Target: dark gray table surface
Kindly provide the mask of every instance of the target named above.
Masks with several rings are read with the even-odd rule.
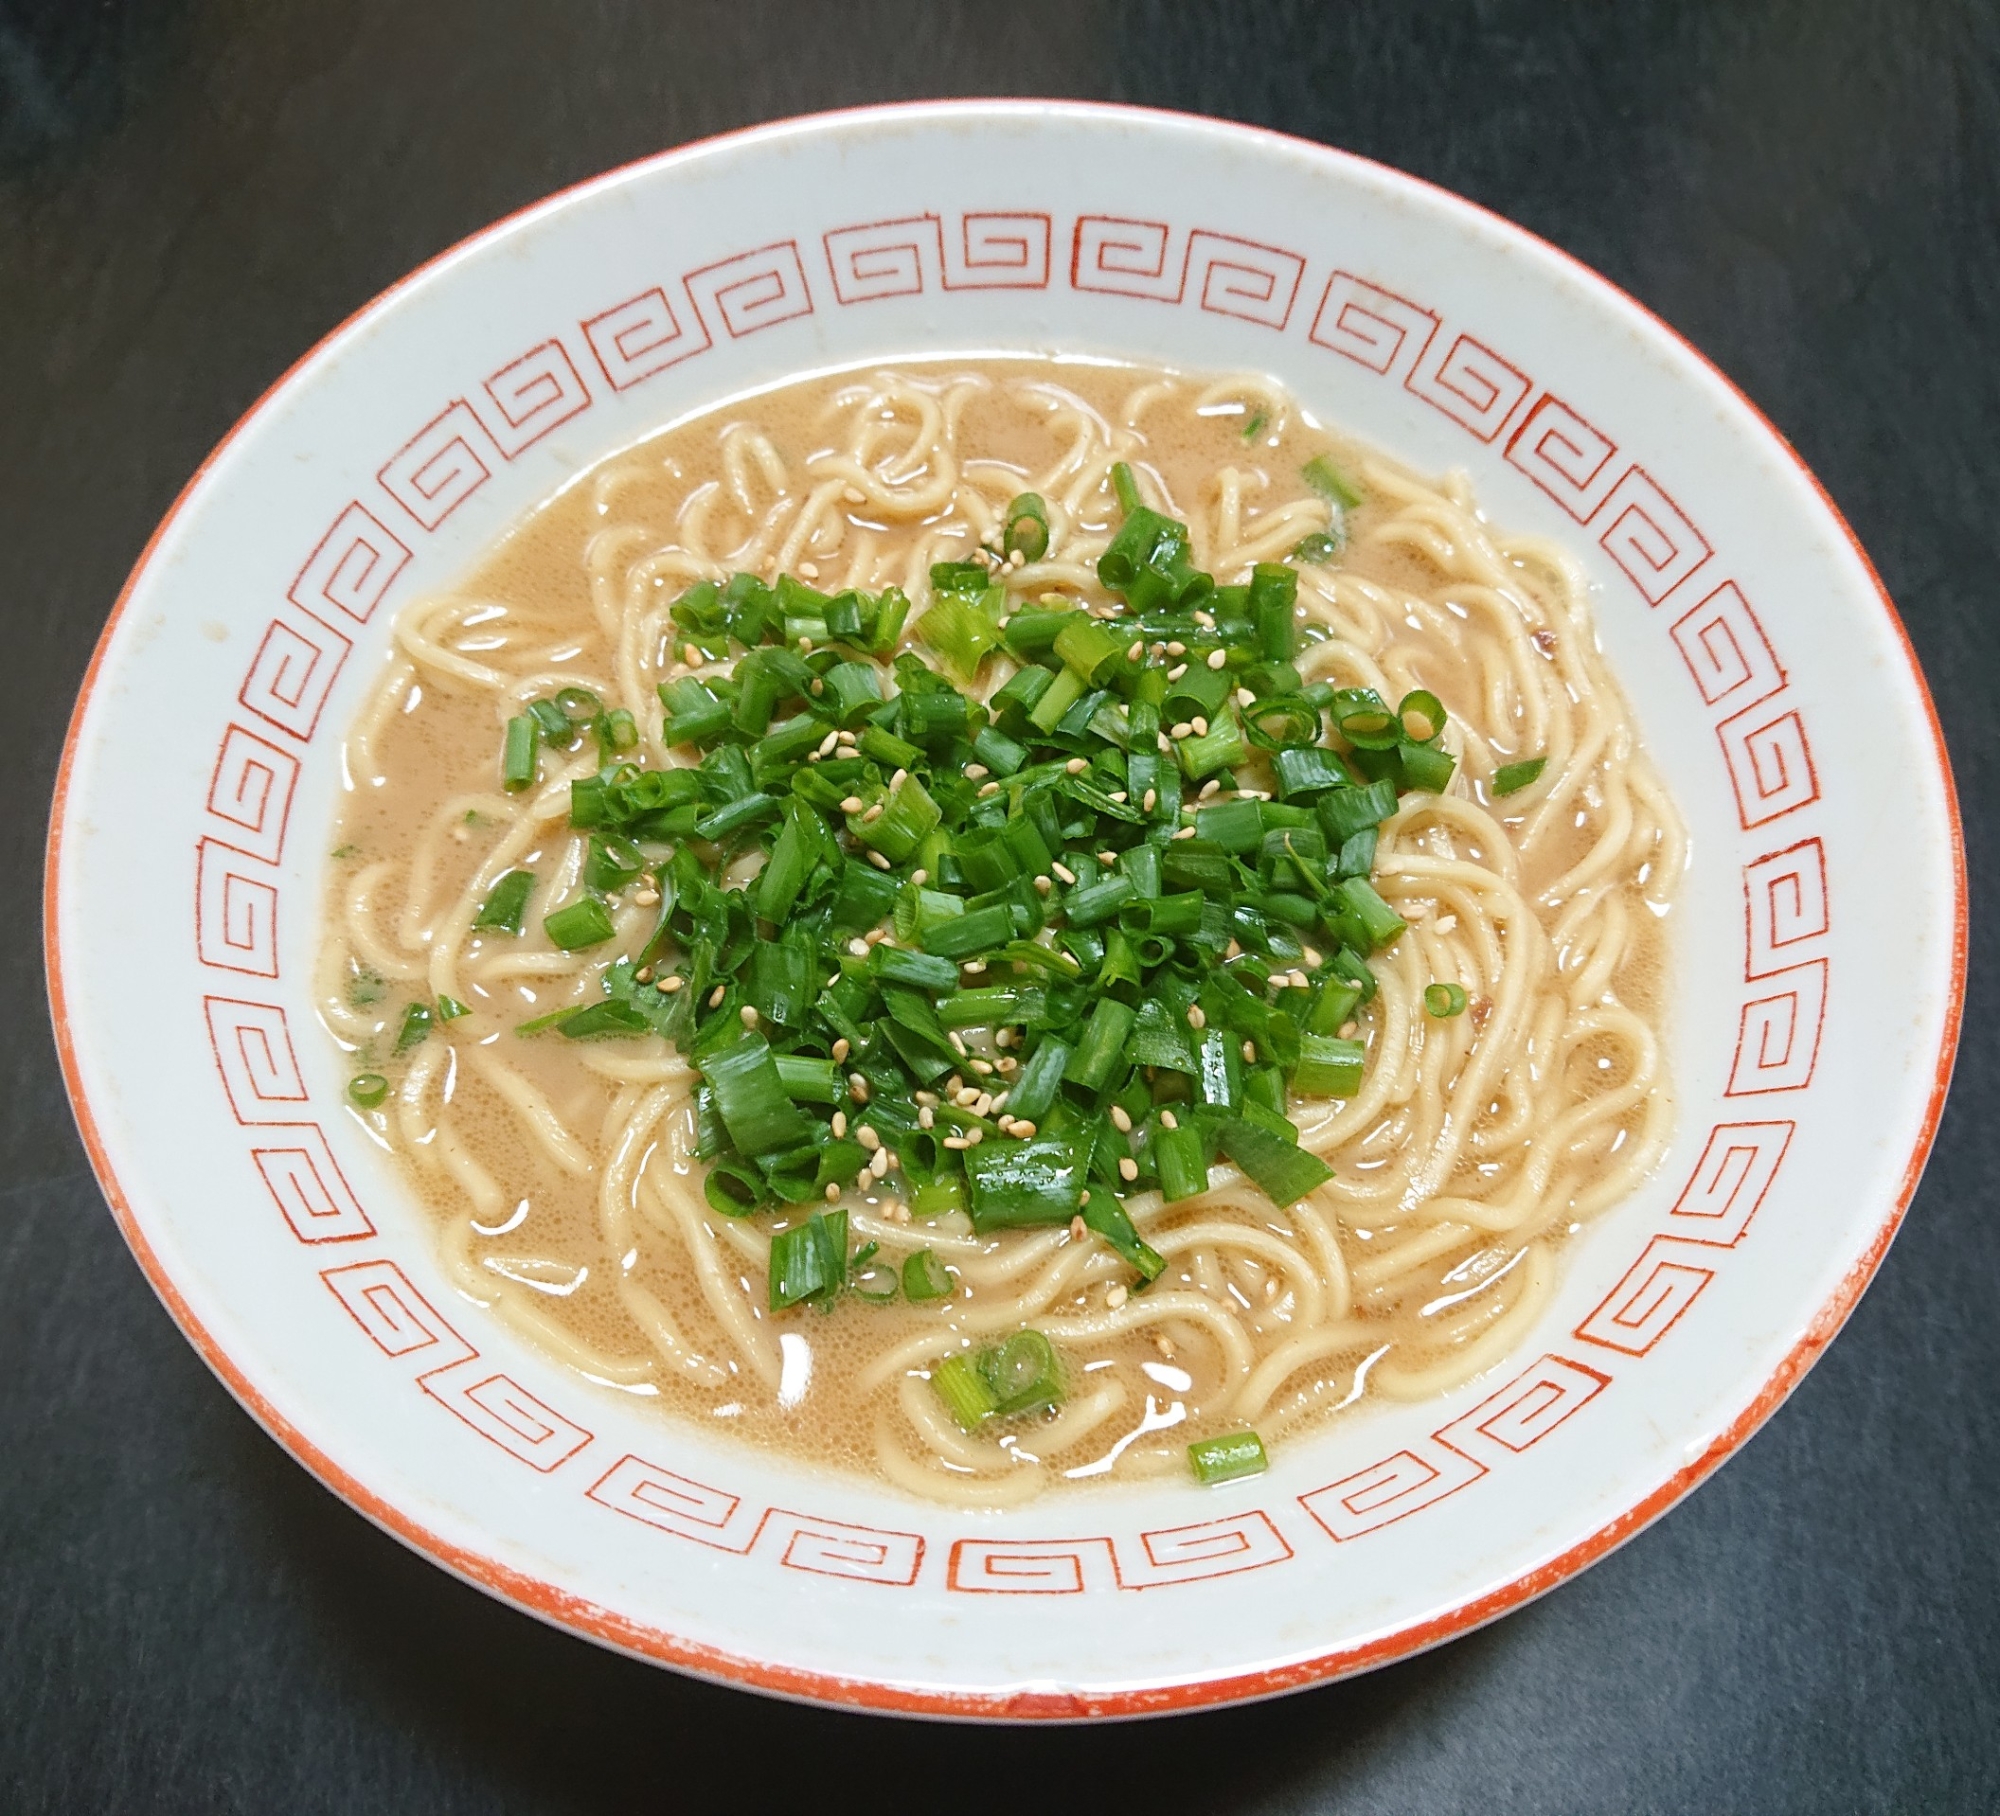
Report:
[[[2000,1085],[1984,902],[1995,857],[2000,383],[2000,13],[1974,3],[1324,0],[1295,6],[1020,0],[975,5],[621,4],[616,0],[0,0],[0,658],[15,779],[1,812],[0,1083],[0,1810],[425,1811],[813,1807],[1805,1812],[2000,1809],[2000,1242],[1987,1126]],[[261,1435],[181,1340],[125,1253],[79,1151],[47,1034],[37,915],[47,800],[65,720],[92,643],[145,537],[204,453],[292,358],[408,267],[523,202],[619,162],[754,120],[879,99],[987,92],[1100,96],[1222,114],[1364,152],[1465,193],[1552,239],[1632,291],[1712,356],[1797,445],[1854,525],[1898,601],[1937,695],[1965,804],[1975,907],[1972,985],[1956,1092],[1908,1224],[1843,1337],[1766,1430],[1686,1505],[1571,1585],[1480,1634],[1376,1675],[1260,1707],[1152,1725],[1028,1732],[946,1730],[780,1706],[610,1657],[464,1589],[351,1514]]]

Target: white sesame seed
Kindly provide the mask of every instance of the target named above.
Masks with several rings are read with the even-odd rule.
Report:
[[[1303,949],[1303,956],[1307,965],[1316,968],[1320,967],[1324,962],[1322,954],[1316,949],[1306,945]]]
[[[879,801],[868,807],[861,816],[862,822],[866,824],[871,824],[880,819],[885,811],[884,804]]]
[[[851,1050],[850,1043],[846,1038],[840,1038],[835,1041],[831,1050],[831,1056],[836,1064],[844,1062],[847,1058]]]
[[[1135,1160],[1128,1156],[1120,1159],[1119,1164],[1120,1177],[1128,1183],[1137,1180],[1139,1168]]]
[[[1445,914],[1437,918],[1433,925],[1436,933],[1440,935],[1445,935],[1455,931],[1457,924],[1457,918],[1455,914]]]
[[[1046,895],[1050,893],[1053,887],[1053,879],[1047,874],[1037,876],[1034,880],[1034,886],[1039,893]]]
[[[1166,653],[1178,657],[1186,655],[1187,651],[1184,643],[1177,640],[1167,642]]]
[[[847,949],[850,955],[860,958],[865,958],[869,950],[867,942],[859,937],[848,941]]]
[[[1125,653],[1128,661],[1136,664],[1142,659],[1144,652],[1144,645],[1143,640],[1135,640]]]
[[[1192,614],[1195,622],[1204,628],[1215,629],[1215,620],[1210,614],[1204,611],[1198,610]]]
[[[1256,702],[1256,695],[1249,688],[1238,688],[1236,696],[1238,704],[1246,708],[1253,706]]]
[[[972,1145],[965,1136],[953,1135],[944,1137],[941,1145],[947,1149],[954,1150],[963,1150]]]
[[[882,1136],[873,1126],[863,1125],[855,1131],[855,1140],[872,1153],[882,1147]]]
[[[1191,722],[1194,731],[1197,736],[1206,736],[1209,729],[1208,721],[1202,715],[1196,715]]]
[[[921,887],[928,883],[929,879],[928,871],[922,867],[912,871],[911,882],[917,886]]]
[[[1133,1125],[1130,1115],[1121,1105],[1114,1103],[1110,1109],[1111,1119],[1120,1132],[1129,1133]]]
[[[823,696],[824,690],[824,680],[817,677],[810,683],[810,691],[813,696],[818,697]]]
[[[1006,1091],[1002,1091],[991,1098],[991,1106],[996,1111],[1002,1108],[1007,1104],[1010,1094]]]
[[[1196,829],[1192,826],[1187,826],[1179,829],[1171,835],[1173,840],[1192,839],[1195,835]]]
[[[1072,1240],[1083,1240],[1087,1232],[1087,1226],[1081,1214],[1072,1217],[1069,1233]]]
[[[857,735],[851,730],[842,728],[836,731],[837,744],[842,747],[853,747],[857,745]]]
[[[1299,970],[1293,969],[1288,975],[1293,988],[1304,990],[1311,988],[1310,980]]]
[[[740,1017],[745,1027],[753,1029],[757,1027],[759,1022],[759,1013],[753,1005],[746,1004],[739,1010]]]
[[[987,798],[999,791],[1000,784],[996,781],[988,781],[978,790],[979,798]]]
[[[1177,1118],[1172,1111],[1163,1109],[1160,1113],[1159,1120],[1163,1129],[1174,1130],[1179,1126]]]
[[[898,790],[908,778],[908,771],[899,767],[892,776],[889,786],[891,792]]]
[[[844,1111],[836,1110],[831,1118],[831,1129],[835,1138],[840,1139],[845,1137],[848,1125],[846,1116]]]
[[[919,1107],[918,1118],[920,1128],[927,1131],[933,1129],[935,1125],[935,1114],[932,1108],[926,1104]]]
[[[891,868],[890,861],[880,852],[871,850],[868,855],[870,863],[880,870],[887,871]]]
[[[1172,754],[1172,745],[1166,732],[1156,734],[1158,749],[1164,754]]]
[[[1003,1055],[996,1063],[996,1068],[1001,1075],[1009,1076],[1019,1069],[1019,1061],[1011,1055]]]
[[[726,994],[726,986],[718,984],[710,994],[707,1003],[708,1008],[713,1009],[720,1006]]]
[[[1190,1026],[1198,1030],[1204,1029],[1206,1025],[1206,1016],[1198,1003],[1189,1007],[1186,1018]]]
[[[684,987],[685,981],[682,977],[675,975],[660,980],[655,988],[669,994],[675,993]]]
[[[965,962],[962,968],[969,975],[980,975],[985,973],[988,967],[988,962],[982,958]]]
[[[867,1169],[878,1181],[886,1176],[894,1159],[892,1151],[885,1147],[876,1151]]]
[[[852,815],[862,812],[865,804],[858,796],[850,795],[841,800],[840,806],[841,812]]]
[[[1358,1022],[1351,1020],[1341,1026],[1339,1037],[1343,1039],[1354,1039],[1359,1031]]]
[[[966,1137],[967,1146],[974,1146],[979,1145],[983,1138],[983,1130],[976,1127],[969,1131]]]
[[[1032,1121],[1024,1119],[1016,1119],[1012,1126],[1014,1135],[1021,1139],[1031,1139],[1037,1132],[1037,1125]]]
[[[991,1076],[993,1067],[991,1063],[983,1059],[973,1058],[969,1062],[972,1069],[982,1077]]]
[[[824,1197],[828,1203],[837,1202],[841,1194],[841,1187],[837,1182],[829,1181],[825,1188]]]
[[[1065,772],[1072,776],[1081,774],[1090,766],[1085,758],[1075,757],[1068,760],[1065,765]]]
[[[919,1091],[914,1094],[916,1100],[920,1105],[928,1107],[936,1107],[940,1100],[936,1093],[928,1091]]]
[[[1212,778],[1202,786],[1197,799],[1202,800],[1208,800],[1220,790],[1220,780]]]
[[[1067,867],[1059,862],[1052,862],[1051,867],[1052,874],[1066,885],[1074,885],[1076,881],[1075,874]]]
[[[1212,670],[1220,670],[1226,665],[1227,654],[1224,649],[1219,648],[1210,653],[1207,659],[1207,666]]]
[[[879,926],[868,930],[864,937],[865,943],[871,946],[888,941],[887,930]]]
[[[1188,721],[1182,721],[1174,724],[1171,728],[1169,735],[1176,740],[1184,739],[1193,733],[1194,728],[1192,723]]]
[[[983,779],[990,773],[986,766],[978,763],[972,763],[965,766],[964,773],[967,778],[976,780]]]
[[[1188,666],[1184,661],[1169,669],[1167,677],[1170,682],[1176,682],[1185,676]]]
[[[1099,862],[1107,867],[1115,866],[1117,860],[1117,854],[1105,849],[1096,854]]]
[[[837,732],[829,731],[818,745],[818,753],[823,759],[831,754],[837,746],[838,742]]]
[[[964,1056],[967,1052],[966,1046],[960,1034],[954,1030],[948,1034],[949,1043],[959,1055]]]
[[[1109,1288],[1106,1295],[1106,1303],[1108,1308],[1115,1311],[1125,1304],[1129,1295],[1127,1287],[1122,1283],[1116,1283]]]
[[[811,637],[801,636],[798,640],[799,648],[802,654],[810,654],[813,648]]]
[[[1241,1053],[1245,1062],[1254,1064],[1256,1060],[1256,1048],[1254,1042],[1246,1039],[1242,1044]]]
[[[1007,1027],[1003,1027],[995,1031],[994,1039],[996,1047],[1003,1050],[1013,1044],[1015,1036],[1013,1030]]]
[[[1118,790],[1109,792],[1108,798],[1123,805],[1128,799],[1128,793],[1124,790]]]
[[[1156,809],[1158,798],[1157,791],[1149,787],[1142,799],[1142,810],[1149,814]]]
[[[1155,1347],[1164,1359],[1171,1360],[1177,1353],[1173,1344],[1170,1339],[1163,1335],[1155,1337]]]

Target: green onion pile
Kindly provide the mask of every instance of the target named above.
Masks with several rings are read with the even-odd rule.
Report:
[[[501,762],[509,790],[534,784],[541,750],[596,739],[602,765],[571,788],[570,823],[590,834],[583,893],[543,918],[558,948],[589,950],[615,937],[607,900],[629,887],[659,902],[651,936],[602,972],[602,999],[522,1025],[577,1040],[661,1034],[692,1061],[707,1203],[730,1218],[788,1210],[880,1185],[893,1165],[915,1217],[963,1212],[977,1233],[1080,1222],[1128,1263],[1139,1291],[1164,1269],[1120,1201],[1148,1191],[1171,1203],[1201,1194],[1224,1158],[1284,1207],[1331,1177],[1285,1115],[1288,1097],[1349,1097],[1361,1088],[1365,1055],[1352,1021],[1377,988],[1368,960],[1406,929],[1370,881],[1380,826],[1407,790],[1442,791],[1454,771],[1439,700],[1302,683],[1294,566],[1258,564],[1246,585],[1221,586],[1191,564],[1187,526],[1146,507],[1126,469],[1113,471],[1124,520],[1096,568],[1113,605],[1012,604],[999,576],[1048,547],[1044,501],[1016,499],[989,555],[931,569],[932,602],[914,630],[931,655],[897,654],[910,604],[899,591],[824,593],[789,575],[695,584],[671,609],[686,665],[735,661],[729,675],[681,673],[661,686],[665,743],[699,760],[658,770],[631,759],[637,728],[580,687],[537,702],[508,725]],[[773,1312],[837,1298],[944,1300],[956,1283],[928,1248],[894,1268],[850,1251],[845,1211],[821,1208],[773,1237],[768,1296]],[[937,1392],[966,1427],[1060,1400],[1061,1372],[1045,1338],[1032,1330],[935,1370]],[[522,869],[499,878],[475,920],[486,935],[520,934],[535,878]],[[398,1047],[461,1007],[413,1005]],[[1358,497],[1322,460],[1306,478],[1343,507]],[[983,704],[970,690],[999,654],[1017,666]],[[1242,1433],[1235,1453],[1194,1461],[1204,1480],[1243,1470]],[[724,887],[721,873],[752,851],[765,861],[744,887]],[[1432,996],[1431,1014],[1456,1014],[1462,990]]]

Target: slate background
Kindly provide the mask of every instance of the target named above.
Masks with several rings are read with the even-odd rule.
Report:
[[[13,1811],[540,1811],[841,1806],[1291,1811],[1920,1811],[2000,1808],[2000,1444],[1995,1163],[1981,1137],[1999,1086],[1987,924],[1976,918],[1966,1040],[1936,1155],[1903,1234],[1841,1341],[1761,1435],[1691,1502],[1578,1581],[1477,1636],[1362,1680],[1244,1711],[1098,1731],[967,1732],[786,1708],[616,1659],[465,1590],[346,1511],[254,1429],[180,1339],[122,1249],[77,1145],[47,1033],[36,915],[47,800],[67,712],[94,638],[143,540],[201,457],[293,357],[407,268],[514,207],[616,163],[751,121],[877,99],[1033,91],[1149,102],[1260,123],[1363,152],[1475,197],[1592,263],[1701,345],[1794,440],[1873,552],[1933,680],[1966,804],[1975,904],[1995,866],[1995,312],[2000,181],[2000,17],[1991,5],[1878,0],[1231,4],[620,4],[613,0],[0,0],[0,609],[11,786],[0,814],[0,1106],[0,1806]]]

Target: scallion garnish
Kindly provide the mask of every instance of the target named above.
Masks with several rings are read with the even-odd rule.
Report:
[[[1262,1473],[1269,1468],[1268,1457],[1260,1439],[1254,1431],[1246,1430],[1193,1443],[1188,1446],[1190,1464],[1197,1479],[1205,1486],[1214,1486]]]
[[[1504,797],[1526,788],[1538,779],[1547,763],[1547,756],[1538,756],[1501,766],[1494,774],[1491,792],[1497,797]]]
[[[347,1087],[349,1099],[362,1108],[375,1108],[385,1101],[389,1090],[389,1082],[382,1074],[365,1072],[351,1078]]]
[[[1002,541],[1003,552],[1009,556],[1020,554],[1024,562],[1038,561],[1049,547],[1050,531],[1045,504],[1037,493],[1022,493],[1012,501],[1003,526]]]
[[[1434,982],[1427,986],[1423,994],[1427,1013],[1433,1018],[1448,1019],[1463,1013],[1467,1006],[1467,997],[1463,988],[1455,982]]]

